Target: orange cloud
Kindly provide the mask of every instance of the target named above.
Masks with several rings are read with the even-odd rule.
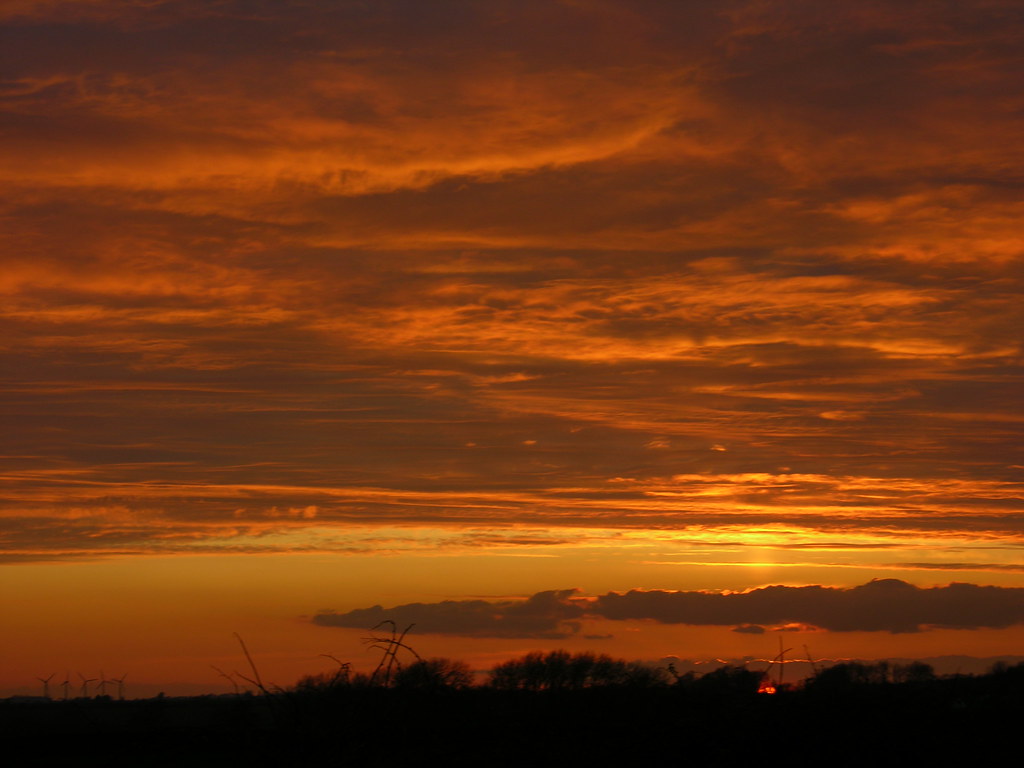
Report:
[[[981,540],[1019,547],[1020,385],[1019,89],[1009,2],[967,12],[885,3],[824,11],[818,3],[739,2],[728,6],[518,3],[514,9],[391,0],[357,11],[347,4],[309,4],[285,14],[253,2],[16,2],[0,11],[10,47],[0,119],[5,134],[2,297],[5,431],[3,516],[14,524],[8,557],[233,546],[342,551],[374,546],[357,526],[440,527],[426,538],[454,546],[504,546],[516,525],[553,530],[553,548],[572,530],[591,541],[683,531],[696,540],[756,547],[779,535],[893,549]]]

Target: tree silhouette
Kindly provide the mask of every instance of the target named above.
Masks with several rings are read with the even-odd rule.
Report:
[[[563,649],[546,653],[533,652],[495,666],[490,672],[490,686],[505,690],[576,690],[585,688],[607,686],[632,687],[651,687],[665,685],[667,681],[667,672],[637,663],[613,658],[604,654],[598,655],[588,652],[571,654]]]
[[[473,673],[465,662],[444,658],[430,658],[418,660],[400,669],[395,675],[393,681],[394,687],[399,689],[434,690],[465,689],[473,684]]]
[[[766,672],[759,670],[753,670],[743,666],[726,665],[698,677],[688,674],[677,678],[676,685],[680,688],[702,694],[721,695],[735,695],[756,694],[765,678]]]
[[[820,692],[838,693],[851,688],[885,684],[890,681],[890,670],[888,662],[881,661],[873,664],[867,664],[859,662],[847,662],[831,666],[821,670],[815,675],[807,680],[806,688]],[[922,667],[928,667],[922,663]]]
[[[919,684],[934,681],[936,677],[933,667],[925,662],[915,661],[905,665],[895,665],[892,670],[892,680],[896,683],[904,683]]]

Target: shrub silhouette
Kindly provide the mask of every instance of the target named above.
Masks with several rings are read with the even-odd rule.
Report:
[[[820,692],[840,692],[851,688],[887,684],[890,680],[890,670],[888,662],[881,661],[873,664],[868,664],[857,662],[847,662],[834,665],[821,670],[806,682],[806,687],[811,690],[816,690]],[[924,669],[917,669],[914,674],[924,674]],[[931,670],[925,663],[919,666]],[[916,666],[912,664],[907,667]]]
[[[348,683],[339,680],[337,676],[331,673],[318,673],[320,674],[306,675],[299,678],[293,689],[298,693],[304,694],[319,693],[337,688],[343,687]]]
[[[893,683],[904,683],[919,684],[934,681],[936,677],[933,667],[925,662],[915,661],[905,665],[895,665],[892,669],[891,675]]]
[[[691,673],[677,677],[676,687],[702,694],[721,695],[741,695],[757,693],[765,676],[765,671],[756,671],[743,666],[726,665],[698,677]]]
[[[347,668],[340,671],[307,675],[300,677],[293,688],[295,693],[307,695],[319,695],[359,688],[368,688],[373,686],[374,682],[370,675],[360,672],[350,673]]]
[[[430,658],[419,660],[403,667],[393,677],[393,687],[404,690],[414,689],[421,690],[444,690],[463,689],[473,685],[473,674],[466,662],[444,658]]]
[[[648,667],[638,663],[613,658],[604,654],[598,655],[588,652],[571,654],[563,649],[546,653],[533,652],[497,665],[490,671],[490,686],[504,690],[576,690],[586,688],[607,686],[630,687],[652,687],[665,685],[667,680],[666,671]]]

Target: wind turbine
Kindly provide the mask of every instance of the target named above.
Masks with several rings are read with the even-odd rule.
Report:
[[[124,701],[123,690],[124,692],[124,681],[128,674],[124,674],[119,678],[111,678],[110,682],[116,682],[118,686],[118,700]]]
[[[63,697],[64,701],[67,701],[69,697],[70,675],[70,671],[66,672],[65,680],[60,684],[63,688]]]
[[[108,682],[102,669],[101,670],[101,676],[98,687],[99,691],[99,696],[106,697],[106,686]]]
[[[56,673],[54,673],[49,676],[45,678],[37,677],[36,679],[43,683],[43,694],[46,699],[50,699],[49,686],[49,681],[54,677]]]
[[[88,698],[88,683],[96,680],[96,678],[92,678],[86,679],[79,671],[78,676],[82,679],[81,694],[82,698]]]

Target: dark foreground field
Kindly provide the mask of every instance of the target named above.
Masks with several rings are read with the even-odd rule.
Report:
[[[0,702],[4,756],[21,755],[10,766],[112,766],[414,765],[497,766],[578,765],[644,761],[651,765],[813,765],[817,766],[1001,764],[1017,755],[1024,707],[1024,668],[1013,668],[994,675],[937,679],[910,683],[860,684],[846,680],[769,695],[728,687],[587,688],[580,690],[405,690],[351,687],[260,696],[175,698],[128,701]]]

